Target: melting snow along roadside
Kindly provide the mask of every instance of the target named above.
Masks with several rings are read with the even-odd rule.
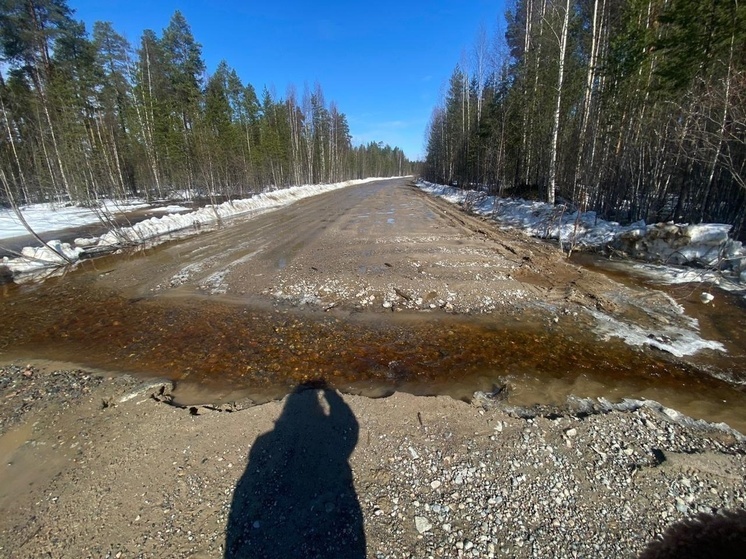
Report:
[[[424,191],[459,205],[474,213],[492,218],[503,226],[520,229],[533,236],[560,241],[565,246],[587,248],[608,246],[621,251],[634,258],[665,266],[640,265],[644,272],[661,280],[670,282],[713,281],[733,290],[743,289],[746,282],[746,251],[741,243],[727,236],[732,226],[725,224],[701,224],[697,225],[665,223],[647,225],[642,221],[626,226],[600,219],[594,211],[585,212],[571,211],[564,206],[519,199],[490,196],[483,192],[465,190],[421,181],[417,184]],[[692,272],[691,266],[698,268],[696,272]],[[686,270],[680,266],[690,266]]]
[[[218,219],[224,219],[254,211],[278,208],[298,200],[333,190],[380,179],[375,177],[329,184],[297,186],[256,195],[251,198],[226,202],[219,205],[209,205],[192,212],[154,217],[131,226],[111,231],[100,237],[76,239],[73,244],[53,240],[48,243],[49,247],[25,247],[18,258],[3,258],[0,267],[4,267],[13,276],[52,267],[58,267],[68,263],[61,255],[75,263],[86,252],[97,252],[123,245],[139,244],[170,233],[213,223]],[[37,233],[67,227],[73,227],[97,222],[100,218],[95,212],[82,208],[65,208],[62,212],[46,207],[36,207],[29,212],[24,209],[24,215]],[[24,228],[19,229],[19,221],[10,212],[0,220],[0,239],[26,233]],[[117,205],[105,209],[109,215],[146,207],[144,203],[137,204]]]

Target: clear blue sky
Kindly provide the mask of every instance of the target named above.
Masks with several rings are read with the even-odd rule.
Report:
[[[260,92],[265,85],[284,98],[288,84],[294,84],[300,95],[305,82],[311,87],[318,81],[322,86],[327,102],[334,100],[348,118],[354,143],[380,141],[401,147],[412,159],[422,157],[425,129],[433,107],[439,100],[445,83],[462,54],[471,50],[481,24],[492,37],[498,24],[502,27],[505,0],[375,1],[336,0],[332,1],[268,0],[261,1],[129,0],[68,0],[76,19],[85,21],[89,33],[95,20],[108,21],[137,48],[143,29],[153,29],[159,36],[177,8],[184,14],[202,50],[209,74],[222,58]]]

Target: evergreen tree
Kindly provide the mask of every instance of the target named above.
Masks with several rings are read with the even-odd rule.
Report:
[[[298,102],[292,87],[283,101],[265,89],[260,102],[253,86],[243,82],[225,61],[207,78],[200,47],[183,15],[176,11],[160,37],[154,31],[145,29],[135,52],[109,22],[95,22],[91,36],[82,24],[74,20],[65,0],[0,0],[0,55],[6,71],[0,75],[0,198],[13,204],[48,199],[94,202],[99,196],[169,196],[176,191],[223,196],[246,195],[271,186],[278,187],[300,182],[335,181],[375,174],[411,173],[412,167],[400,151],[377,144],[352,148],[347,119],[334,103],[327,103],[319,85]]]

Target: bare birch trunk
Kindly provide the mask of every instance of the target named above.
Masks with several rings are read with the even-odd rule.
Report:
[[[14,137],[10,127],[10,120],[2,97],[0,95],[0,109],[2,113],[9,141],[17,168],[22,190],[26,193],[26,180],[17,150]],[[26,195],[27,199],[28,195]]]
[[[529,76],[529,66],[531,47],[532,19],[533,19],[533,6],[534,0],[527,0],[527,7],[524,43],[524,66],[523,97],[525,100],[528,96],[527,83]],[[521,134],[521,154],[528,159],[526,166],[526,177],[524,182],[528,182],[528,170],[530,166],[530,156],[528,152],[528,127],[530,108],[530,103],[525,103],[523,113],[523,122]]]
[[[152,99],[153,99],[152,84],[152,77],[150,69],[150,54],[147,48],[147,44],[145,41],[143,45],[145,49],[145,67],[147,74],[147,100],[144,89],[142,92],[142,99],[143,109],[142,115],[136,102],[135,104],[136,111],[143,131],[143,138],[146,144],[146,154],[153,177],[159,198],[163,196],[160,178],[160,171],[158,167],[157,155],[155,151],[154,136],[154,121]],[[141,83],[145,80],[141,78]]]
[[[718,160],[720,159],[723,141],[725,134],[730,99],[731,81],[735,36],[731,35],[727,73],[725,81],[725,87],[722,116],[720,123],[716,144],[717,146],[711,165],[705,192],[699,215],[700,222],[705,219],[705,214],[711,193]]]
[[[591,53],[587,70],[586,79],[581,126],[579,134],[577,160],[572,185],[573,191],[572,198],[576,198],[576,191],[580,174],[580,169],[584,155],[587,131],[593,99],[594,88],[594,84],[596,77],[601,30],[601,26],[599,23],[599,0],[594,0],[592,27]],[[603,14],[605,7],[605,0],[600,10]],[[592,161],[586,164],[592,165]],[[580,196],[583,197],[582,191]]]
[[[61,180],[66,193],[70,199],[73,199],[73,194],[65,172],[54,129],[48,105],[48,100],[41,83],[37,68],[33,73],[33,81],[40,99],[42,107],[49,130],[56,163],[59,171]]]
[[[553,121],[553,127],[551,147],[549,175],[547,190],[547,202],[554,205],[555,199],[556,180],[557,170],[557,154],[562,93],[564,74],[565,55],[566,51],[570,9],[570,0],[567,0],[566,5],[560,44],[559,64],[557,94],[556,103]]]

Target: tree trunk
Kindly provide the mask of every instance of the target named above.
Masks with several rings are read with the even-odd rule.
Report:
[[[594,87],[598,58],[601,30],[601,26],[599,23],[599,0],[594,0],[592,29],[591,52],[587,69],[581,126],[579,134],[578,147],[575,170],[572,184],[573,192],[572,196],[574,200],[578,194],[576,191],[580,175],[580,169],[585,152],[585,148],[587,131],[593,99]],[[586,165],[592,166],[593,161],[588,161]],[[601,9],[602,14],[605,7],[605,0]],[[581,185],[581,190],[585,189],[587,185]],[[584,193],[580,192],[579,196],[583,199]]]
[[[570,10],[570,0],[567,0],[560,43],[559,64],[557,92],[556,104],[553,121],[553,128],[551,146],[549,177],[547,189],[547,202],[551,204],[555,203],[556,176],[557,174],[557,154],[562,94],[564,76],[565,54],[566,52]]]

